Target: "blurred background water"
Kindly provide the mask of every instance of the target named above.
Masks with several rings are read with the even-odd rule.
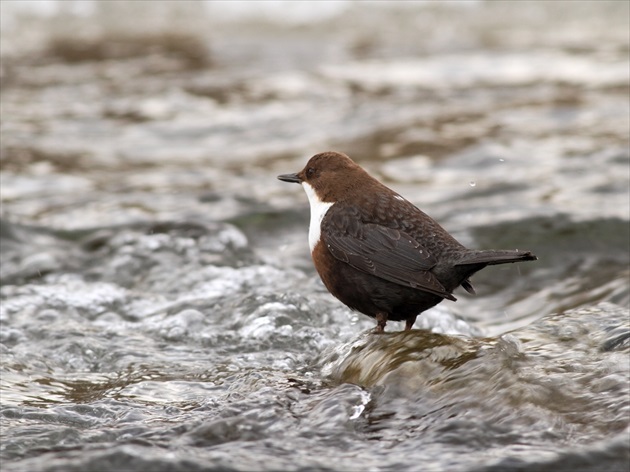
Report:
[[[200,470],[627,471],[630,464],[630,297],[629,4],[625,2],[282,2],[180,2],[1,1],[0,244],[1,464],[4,471]],[[535,263],[489,268],[475,276],[476,298],[458,292],[458,303],[446,302],[420,316],[412,333],[392,322],[387,335],[372,336],[373,320],[349,311],[327,293],[313,269],[307,245],[308,204],[301,188],[276,181],[276,174],[299,171],[311,155],[326,150],[341,150],[428,213],[468,247],[530,249],[541,258]]]

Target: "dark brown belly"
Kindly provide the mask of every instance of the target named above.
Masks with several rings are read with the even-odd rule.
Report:
[[[317,244],[313,253],[313,259],[317,270],[324,284],[331,293],[335,297],[352,309],[373,317],[380,313],[386,313],[390,320],[399,321],[406,320],[439,303],[443,299],[439,296],[394,283],[360,271],[345,263],[337,260],[330,254],[322,244]]]

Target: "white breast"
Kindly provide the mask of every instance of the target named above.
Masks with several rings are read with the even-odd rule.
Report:
[[[333,202],[324,202],[319,199],[316,193],[311,185],[305,182],[301,182],[309,200],[310,206],[309,244],[310,249],[312,253],[315,247],[315,246],[320,239],[321,227],[321,222],[329,208],[333,205]]]

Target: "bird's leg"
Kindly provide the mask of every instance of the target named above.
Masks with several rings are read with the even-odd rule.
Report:
[[[412,317],[407,319],[406,322],[405,327],[405,331],[408,331],[412,329],[412,327],[416,320],[416,316],[414,316]]]
[[[388,315],[385,313],[379,313],[376,315],[377,325],[375,329],[375,333],[383,333],[388,319]]]

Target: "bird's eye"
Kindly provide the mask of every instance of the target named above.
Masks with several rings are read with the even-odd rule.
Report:
[[[315,169],[311,167],[309,167],[308,169],[307,167],[306,174],[307,178],[308,178],[312,177],[315,173]]]

